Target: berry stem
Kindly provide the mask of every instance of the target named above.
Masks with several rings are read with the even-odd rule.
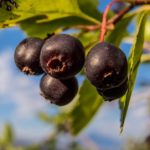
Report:
[[[104,23],[105,25],[106,30],[112,30],[114,29],[114,25],[120,21],[124,16],[125,15],[130,11],[137,6],[143,5],[150,4],[150,0],[125,0],[127,1],[122,0],[118,0],[115,2],[124,2],[129,4],[129,6],[128,6],[124,9],[115,15],[111,18],[105,21],[107,21],[107,26],[106,23]],[[94,31],[99,29],[102,28],[102,24],[86,25],[84,25],[80,24],[82,25],[73,26],[72,28],[83,30],[84,30],[84,32]],[[62,30],[66,30],[69,28],[65,28]],[[112,7],[110,6],[109,6],[110,8],[109,9]],[[109,3],[108,5],[110,5]]]
[[[131,5],[121,11],[113,17],[112,18],[108,20],[107,25],[114,24],[115,24],[120,21],[120,18],[121,20],[123,16],[131,10],[131,9],[135,6]]]
[[[122,0],[111,0],[113,1],[109,3],[106,8],[104,12],[102,20],[101,29],[100,42],[103,42],[104,40],[104,39],[106,32],[107,20],[107,16],[110,9],[113,5],[115,3],[120,1]]]
[[[125,1],[131,4],[128,7],[121,11],[113,17],[107,21],[107,16],[110,9],[113,5],[114,3],[122,1],[123,0],[111,0],[113,1],[109,3],[106,8],[104,12],[102,20],[101,29],[100,42],[103,42],[104,41],[105,33],[106,35],[107,26],[115,24],[120,21],[121,18],[122,20],[122,17],[136,6],[148,4],[150,4],[150,0],[137,0],[133,1],[131,0]]]
[[[115,24],[121,20],[123,16],[133,9],[134,7],[142,5],[150,4],[150,0],[138,0],[132,1],[134,0],[127,0],[129,1],[125,1],[130,4],[129,6],[121,11],[113,17],[112,18],[108,20],[107,25],[114,24]]]

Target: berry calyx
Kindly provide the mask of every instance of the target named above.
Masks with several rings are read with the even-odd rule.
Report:
[[[118,48],[113,45],[108,43],[102,42],[103,43],[99,43],[92,48],[88,54],[86,59],[85,66],[85,72],[87,77],[93,85],[100,89],[108,89],[116,87],[126,80],[127,76],[128,66],[126,57],[124,53]]]
[[[97,89],[98,93],[103,97],[105,101],[112,101],[121,97],[125,94],[128,88],[128,83],[127,85],[128,80],[126,79],[122,84],[117,87],[110,89],[103,90],[99,89]]]
[[[40,56],[41,48],[43,44],[43,40],[42,40],[38,38],[27,38],[25,39],[21,42],[19,44],[16,48],[14,56],[15,62],[17,66],[20,70],[26,74],[33,75],[39,75],[43,73],[43,71],[40,64]]]
[[[74,77],[64,80],[57,79],[50,76],[50,75],[47,74],[43,76],[40,83],[40,88],[42,93],[41,94],[44,98],[50,101],[50,102],[59,106],[62,106],[67,104],[72,101],[76,94],[77,94],[78,88],[78,84],[76,78]]]
[[[84,50],[82,45],[80,41],[74,37],[65,34],[61,34],[59,35],[55,35],[51,37],[46,40],[42,47],[40,59],[41,65],[42,67],[45,72],[53,77],[61,79],[64,79],[69,78],[73,76],[79,72],[82,68],[84,64],[85,57],[84,54]]]

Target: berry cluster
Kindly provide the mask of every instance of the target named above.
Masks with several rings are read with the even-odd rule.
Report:
[[[87,77],[90,81],[96,88],[99,94],[104,97],[105,100],[111,101],[115,99],[119,98],[125,94],[127,90],[128,85],[127,87],[128,76],[127,78],[128,73],[128,69],[127,60],[125,54],[118,48],[113,45],[109,44],[110,43],[101,42],[94,46],[90,51],[87,56],[85,66],[85,70]]]
[[[87,56],[86,61],[85,56],[84,49],[81,42],[77,39],[69,35],[63,34],[58,35],[53,35],[49,37],[44,40],[37,38],[28,38],[19,43],[19,44],[16,48],[14,57],[16,65],[20,70],[26,74],[31,75],[37,75],[44,74],[40,82],[41,95],[46,99],[55,104],[61,106],[68,104],[74,98],[77,93],[78,89],[78,84],[75,75],[82,69],[85,61],[85,70],[86,75],[90,81],[96,88],[99,94],[105,98],[105,100],[111,101],[124,95],[127,89],[127,61],[125,56],[123,52],[118,48],[110,44],[102,42],[93,47]]]
[[[14,54],[15,62],[16,64],[19,69],[26,74],[33,75],[39,75],[45,72],[44,76],[42,78],[40,83],[41,95],[46,99],[50,100],[50,102],[60,106],[68,104],[74,98],[77,93],[78,89],[78,85],[77,80],[75,76],[82,68],[84,64],[85,60],[84,48],[79,40],[69,35],[63,34],[59,34],[61,35],[54,35],[44,40],[42,40],[38,38],[28,38],[22,41],[16,48],[15,55]]]
[[[7,11],[11,11],[12,7],[13,6],[17,8],[17,2],[16,4],[15,0],[0,0],[0,8],[4,6]]]

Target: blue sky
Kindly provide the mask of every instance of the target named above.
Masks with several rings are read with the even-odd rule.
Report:
[[[22,73],[16,68],[13,57],[14,57],[14,51],[16,46],[25,36],[22,31],[17,28],[10,29],[0,30],[0,42],[1,40],[0,49],[0,68],[1,72],[0,77],[0,123],[0,129],[2,132],[3,123],[10,122],[14,127],[17,139],[26,139],[34,141],[38,141],[47,137],[48,134],[52,132],[52,128],[37,119],[37,112],[42,111],[47,112],[45,113],[53,114],[57,111],[57,107],[51,105],[45,101],[43,99],[39,94],[39,83],[40,77],[33,77],[27,76]],[[135,92],[133,97],[133,101],[130,108],[128,118],[127,116],[126,128],[125,133],[120,138],[119,133],[119,111],[118,106],[116,102],[112,103],[106,103],[102,108],[94,120],[88,128],[81,134],[80,138],[82,139],[86,136],[91,139],[95,141],[95,137],[100,139],[99,143],[104,144],[103,141],[107,139],[112,139],[116,142],[120,141],[124,138],[130,135],[138,137],[139,136],[147,134],[144,131],[146,130],[147,126],[146,122],[148,122],[147,109],[147,97],[150,97],[149,92],[150,88],[143,89],[139,88],[135,88],[138,90],[143,92]],[[150,65],[141,65],[136,87],[139,87],[139,83],[143,80],[150,81],[150,68],[149,70]],[[131,46],[124,44],[121,46],[124,51],[128,51]],[[136,125],[138,121],[138,127]]]
[[[13,57],[14,57],[14,51],[15,47],[19,41],[20,41],[25,37],[23,33],[17,29],[16,28],[12,29],[0,30],[0,39],[1,43],[0,50],[0,67],[1,71],[0,78],[0,86],[1,84],[0,91],[0,126],[2,127],[5,122],[10,122],[15,128],[17,127],[18,132],[25,132],[20,134],[25,134],[29,133],[33,130],[36,134],[36,130],[35,125],[37,128],[45,125],[39,122],[40,121],[37,122],[36,116],[36,112],[41,111],[50,111],[47,109],[49,109],[47,105],[39,95],[40,90],[38,85],[39,83],[39,77],[28,77],[23,74],[19,72],[15,65]],[[44,134],[44,129],[46,134],[51,129],[46,126],[38,134]],[[27,129],[29,130],[24,130]]]
[[[39,141],[46,138],[52,131],[52,127],[45,124],[38,120],[37,116],[37,112],[43,111],[49,114],[53,114],[57,112],[57,107],[48,103],[40,96],[39,83],[41,76],[37,77],[33,77],[27,76],[22,73],[16,68],[13,57],[15,48],[18,43],[25,38],[24,33],[16,27],[10,29],[0,30],[0,94],[0,131],[2,132],[5,123],[9,122],[13,125],[17,139],[26,139],[35,142]],[[84,140],[86,138],[93,142],[97,145],[101,145],[105,148],[108,144],[110,138],[110,143],[116,145],[120,144],[121,142],[129,136],[137,137],[144,137],[146,134],[147,127],[150,122],[147,111],[147,106],[150,88],[148,87],[143,89],[139,85],[142,81],[146,81],[150,82],[150,65],[146,64],[147,65],[141,65],[139,73],[137,79],[136,89],[133,95],[132,102],[129,111],[126,123],[126,127],[124,132],[122,136],[119,135],[119,111],[118,107],[117,102],[110,103],[106,103],[99,112],[89,127],[84,130],[78,138]],[[131,45],[124,44],[120,47],[128,54]],[[104,6],[108,1],[107,0],[103,2]],[[103,142],[107,140],[107,143]],[[114,143],[111,142],[114,141]]]

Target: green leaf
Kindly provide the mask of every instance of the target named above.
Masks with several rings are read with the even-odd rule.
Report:
[[[136,15],[137,14],[129,14],[127,15],[115,25],[115,27],[113,31],[109,33],[106,39],[107,42],[110,43],[115,44],[113,45],[119,46],[123,38],[128,35],[127,28],[129,24]]]
[[[79,39],[82,43],[85,49],[85,51],[86,55],[89,51],[91,47],[93,47],[97,42],[98,44],[99,38],[99,30],[95,30],[97,31],[93,31],[84,33],[84,30],[82,34],[82,31],[81,34],[80,34],[76,37],[79,38]]]
[[[38,115],[39,119],[44,122],[48,124],[51,124],[55,126],[55,127],[61,124],[63,124],[67,116],[65,113],[61,113],[60,111],[57,115],[47,115],[46,113],[42,112],[41,111]]]
[[[150,63],[150,54],[143,54],[141,58],[141,63]]]
[[[102,20],[102,15],[98,10],[99,0],[78,0],[79,6],[83,13],[84,12],[86,14],[87,14],[92,17],[98,20]],[[90,7],[90,9],[86,9],[89,7]]]
[[[48,33],[52,33],[56,31],[56,30],[60,30],[64,28],[65,27],[69,28],[69,27],[81,24],[84,25],[90,24],[89,23],[88,21],[81,18],[72,16],[70,17],[66,17],[58,19],[52,20],[54,21],[39,23],[37,22],[39,19],[43,17],[44,16],[39,16],[37,17],[31,18],[21,22],[20,25],[21,29],[29,36],[44,38],[45,38]]]
[[[70,126],[71,130],[70,128],[72,134],[77,135],[90,121],[94,116],[95,114],[103,103],[103,98],[99,96],[95,88],[90,84],[88,80],[85,80],[82,85],[80,89],[78,103],[73,109],[70,113],[70,122],[71,122]]]
[[[145,30],[145,40],[149,42],[150,42],[150,19],[148,19],[146,23]]]
[[[148,5],[144,5],[146,6],[141,6],[140,8],[135,10],[135,11],[129,13],[122,18],[115,26],[114,30],[109,32],[106,38],[106,41],[109,43],[111,43],[117,46],[119,46],[121,42],[124,37],[128,36],[129,32],[128,34],[127,29],[128,26],[134,18],[135,16],[136,18],[137,14],[139,14],[145,11],[145,10],[149,11],[150,10],[150,6]]]
[[[45,113],[41,112],[39,112],[38,117],[40,120],[46,123],[50,123],[51,122],[51,118]]]
[[[0,25],[2,28],[3,24],[16,24],[27,19],[40,16],[44,16],[44,17],[39,19],[38,22],[48,22],[53,20],[71,16],[75,16],[86,20],[94,24],[100,24],[100,21],[96,19],[81,11],[79,5],[78,0],[56,0],[58,1],[50,0],[43,0],[45,1],[39,0],[28,0],[24,1],[20,0],[17,0],[18,5],[18,9],[14,8],[11,13],[17,17],[13,18],[9,18],[8,19],[9,15],[4,9],[5,8],[0,8],[0,11],[5,11],[7,15],[6,14],[6,18],[1,12],[0,14],[0,18],[4,17],[3,18],[3,20],[0,20]]]
[[[140,18],[138,24],[137,32],[136,34],[134,43],[131,50],[130,56],[128,61],[129,65],[128,64],[129,70],[128,68],[129,75],[128,90],[124,97],[121,100],[121,105],[123,109],[122,108],[121,117],[121,133],[123,130],[124,124],[126,117],[130,100],[134,86],[140,62],[140,61],[142,54],[143,50],[144,36],[145,25],[147,17],[147,12],[145,12],[140,14]]]
[[[7,144],[11,144],[13,141],[13,133],[12,128],[10,124],[6,124],[4,130],[3,141],[7,146]]]

